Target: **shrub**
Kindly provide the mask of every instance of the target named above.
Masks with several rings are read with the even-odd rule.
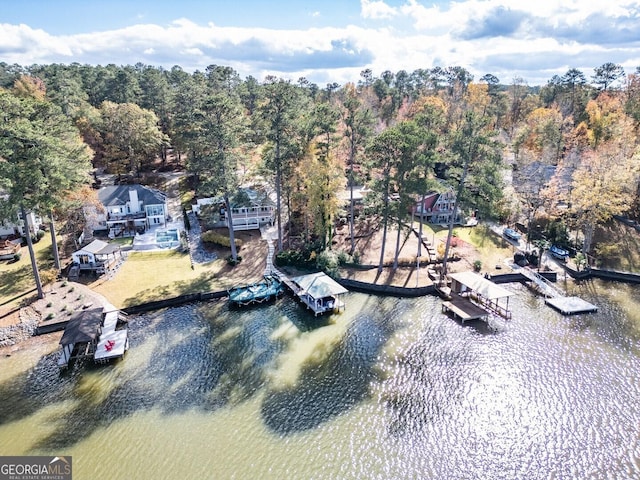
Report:
[[[212,230],[210,230],[203,233],[201,237],[201,240],[206,243],[210,243],[230,248],[230,241],[229,237],[218,233]],[[242,239],[235,239],[236,248],[240,248],[243,244]]]
[[[56,280],[58,276],[58,272],[56,269],[50,268],[52,269],[44,269],[40,271],[40,277],[43,284],[50,284],[56,281]]]
[[[50,312],[52,313],[50,313],[46,316],[45,320],[50,320],[54,318],[54,313]]]
[[[13,254],[13,261],[16,262],[20,261],[21,257],[21,253],[20,252]]]
[[[235,261],[231,255],[229,255],[226,259],[227,263],[232,266],[234,266],[238,264],[242,261],[242,257],[239,255],[237,255]]]
[[[276,266],[293,266],[298,267],[309,268],[313,266],[314,262],[310,261],[310,256],[305,256],[303,252],[295,250],[284,250],[276,254],[275,260]]]
[[[481,270],[482,266],[482,261],[480,260],[475,260],[473,263],[473,267],[474,271],[478,272]]]
[[[325,250],[319,254],[316,259],[316,266],[321,270],[331,276],[336,276],[338,271],[339,263],[339,255],[335,251],[331,250]]]

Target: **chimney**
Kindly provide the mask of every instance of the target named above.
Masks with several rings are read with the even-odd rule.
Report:
[[[133,214],[140,212],[140,208],[137,190],[133,189],[129,189],[130,208],[130,212]]]

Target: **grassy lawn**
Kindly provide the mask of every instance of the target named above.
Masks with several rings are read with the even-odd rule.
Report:
[[[118,244],[122,247],[127,246],[132,246],[134,237],[118,237],[108,241],[110,242],[108,243],[114,243]]]
[[[220,259],[205,265],[195,264],[192,270],[188,254],[175,251],[151,252],[130,252],[127,258],[113,278],[101,277],[94,281],[84,282],[93,290],[102,295],[115,306],[121,308],[132,305],[192,293],[224,290],[237,284],[255,281],[261,278],[264,270],[266,254],[266,244],[258,239],[246,242],[241,252],[244,260],[236,267],[229,266],[225,260]],[[224,258],[221,251],[219,257]]]
[[[223,284],[217,277],[226,263],[218,260],[207,266],[195,265],[192,270],[188,254],[174,251],[168,252],[130,252],[126,260],[112,279],[102,277],[93,282],[88,284],[93,290],[102,295],[117,307],[125,307],[130,305],[202,291],[218,290],[223,288]]]
[[[21,259],[15,263],[11,261],[5,260],[0,261],[0,313],[4,311],[8,311],[18,307],[21,301],[33,293],[35,293],[35,282],[33,275],[29,253],[27,247],[23,246],[21,250]],[[52,267],[53,261],[50,235],[47,233],[39,242],[34,244],[34,249],[36,256],[38,266],[41,271]]]

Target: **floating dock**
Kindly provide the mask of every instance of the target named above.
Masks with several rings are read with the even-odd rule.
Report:
[[[552,298],[546,298],[544,302],[565,315],[568,315],[584,313],[590,313],[597,312],[597,306],[594,305],[578,297],[556,297]]]

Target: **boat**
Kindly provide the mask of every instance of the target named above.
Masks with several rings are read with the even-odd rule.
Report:
[[[555,245],[551,245],[550,249],[549,247],[549,252],[550,252],[552,256],[560,260],[565,261],[568,259],[569,255],[569,251],[559,246]]]
[[[509,228],[505,228],[503,231],[503,235],[509,239],[516,241],[519,241],[521,238],[521,234],[516,231],[513,229]]]
[[[262,281],[249,284],[235,286],[228,290],[229,301],[231,306],[241,306],[271,301],[283,293],[284,289],[282,282],[274,276],[270,275],[266,275]]]

